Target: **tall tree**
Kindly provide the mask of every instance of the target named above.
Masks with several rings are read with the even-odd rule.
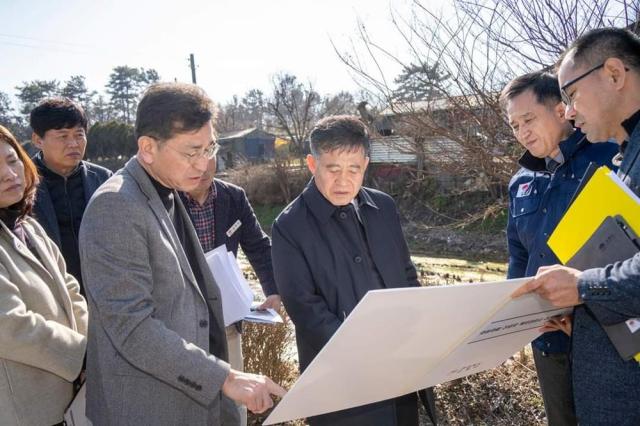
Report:
[[[511,132],[498,102],[499,92],[511,78],[532,70],[552,67],[560,54],[573,39],[589,29],[605,26],[627,27],[638,18],[638,3],[621,0],[569,0],[565,2],[552,2],[548,0],[454,0],[456,13],[444,16],[437,6],[424,0],[412,0],[406,9],[392,10],[391,17],[395,34],[404,44],[404,49],[386,47],[387,33],[377,39],[365,25],[359,25],[357,35],[346,52],[336,51],[344,63],[350,68],[358,82],[386,105],[385,116],[394,120],[398,135],[405,136],[417,158],[427,160],[434,166],[424,170],[424,177],[445,171],[454,176],[468,176],[473,184],[465,187],[483,187],[495,198],[499,199],[517,166],[517,159],[520,149]],[[443,93],[437,100],[418,103],[397,101],[398,92],[384,71],[400,64],[404,70],[395,82],[411,82],[408,96],[428,94],[434,87]],[[442,84],[432,85],[433,77],[421,85],[419,80],[437,63],[438,75],[449,77]]]
[[[20,111],[23,115],[28,116],[33,108],[42,100],[48,97],[56,96],[60,93],[58,80],[34,80],[29,82],[23,82],[21,86],[16,86],[17,93],[17,97],[20,101],[21,105]]]
[[[110,121],[115,119],[115,115],[111,106],[109,102],[106,101],[103,95],[98,95],[92,103],[91,107],[92,117],[93,121],[97,123],[105,122]]]
[[[0,92],[0,124],[6,127],[20,141],[29,140],[30,132],[21,116],[16,115],[11,103],[9,95],[3,92]]]
[[[430,66],[425,63],[416,64],[412,63],[404,67],[401,73],[394,80],[397,86],[392,95],[394,100],[411,102],[418,101],[430,100],[440,96],[446,93],[449,75],[441,71],[437,62]]]
[[[255,127],[261,129],[264,127],[264,118],[266,106],[263,92],[258,89],[250,89],[243,97],[241,101],[245,116],[244,118],[251,127]]]
[[[113,69],[106,87],[110,98],[111,106],[119,118],[125,122],[131,124],[133,120],[137,106],[138,97],[143,89],[148,85],[156,82],[160,79],[157,71],[151,69],[135,68],[127,66],[118,66]]]
[[[0,92],[0,123],[7,123],[11,121],[13,114],[13,110],[9,96],[5,92]]]
[[[216,122],[216,128],[219,133],[225,133],[240,130],[242,125],[240,124],[243,113],[241,105],[237,95],[234,95],[231,101],[221,106],[218,118]]]
[[[78,102],[84,109],[87,114],[93,119],[93,115],[91,110],[93,97],[98,93],[94,91],[89,92],[85,82],[85,77],[80,75],[71,76],[71,77],[65,82],[60,94],[63,96]]]
[[[291,142],[293,150],[299,155],[303,155],[305,143],[314,123],[320,114],[321,98],[310,82],[306,83],[299,82],[296,76],[284,73],[280,73],[273,78],[273,94],[268,103],[269,111],[273,118],[273,124],[275,128],[286,135]]]
[[[350,92],[342,91],[334,95],[327,95],[322,99],[321,114],[323,116],[342,114],[357,114],[357,106],[354,97]]]

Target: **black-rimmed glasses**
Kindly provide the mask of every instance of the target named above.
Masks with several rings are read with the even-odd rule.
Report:
[[[566,89],[577,82],[586,77],[593,72],[599,69],[604,67],[605,63],[603,63],[590,69],[577,77],[564,84],[560,89],[561,99],[567,106],[571,106],[573,102],[572,98],[567,93]]]

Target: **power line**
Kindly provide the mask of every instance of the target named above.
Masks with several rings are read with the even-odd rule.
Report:
[[[47,44],[54,44],[63,45],[71,47],[92,48],[96,47],[87,44],[75,43],[51,40],[52,39],[45,39],[16,35],[4,33],[0,33],[0,37],[8,38],[12,38],[16,39],[33,41],[40,42]]]

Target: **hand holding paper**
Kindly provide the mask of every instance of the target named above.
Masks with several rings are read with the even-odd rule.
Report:
[[[543,298],[549,301],[553,306],[560,307],[571,307],[582,303],[580,299],[577,287],[578,278],[580,274],[579,270],[559,265],[538,268],[538,273],[535,278],[517,289],[510,297],[516,298],[530,292],[534,292]]]

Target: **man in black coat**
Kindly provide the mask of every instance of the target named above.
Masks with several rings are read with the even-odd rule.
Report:
[[[79,282],[84,296],[84,287],[82,281],[78,244],[78,235],[81,221],[86,205],[96,189],[112,175],[111,171],[103,167],[83,160],[87,142],[87,118],[81,106],[68,98],[49,98],[44,100],[30,112],[30,125],[33,131],[32,142],[40,151],[33,158],[41,179],[37,192],[34,208],[34,216],[43,227],[49,236],[59,247],[65,260],[68,270]]]
[[[349,116],[332,116],[318,122],[310,135],[311,154],[307,156],[307,164],[314,177],[303,191],[276,219],[273,226],[272,254],[276,283],[284,305],[295,326],[300,367],[303,371],[336,331],[368,290],[419,286],[415,268],[411,261],[394,201],[387,194],[361,186],[369,160],[369,136],[365,126],[358,118]],[[418,425],[418,406],[416,394],[412,393],[401,397],[310,418],[310,425]]]

